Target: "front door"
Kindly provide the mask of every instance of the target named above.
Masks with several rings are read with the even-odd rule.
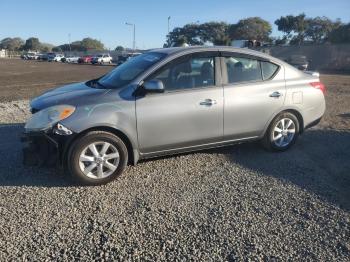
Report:
[[[217,85],[219,74],[217,71],[216,65],[219,60],[214,53],[202,53],[204,54],[187,55],[172,61],[153,74],[144,81],[155,79],[163,81],[165,89],[165,93],[148,93],[144,96],[136,99],[137,129],[139,146],[141,153],[155,153],[174,149],[189,148],[200,145],[217,142],[221,140],[223,136],[223,91],[222,86]]]

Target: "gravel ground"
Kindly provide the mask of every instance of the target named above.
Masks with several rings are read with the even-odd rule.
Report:
[[[23,168],[21,164],[20,144],[18,138],[22,128],[22,124],[28,116],[28,101],[0,102],[0,134],[0,260],[70,260],[74,259],[89,260],[93,259],[110,260],[181,260],[222,261],[295,260],[350,261],[349,160],[350,136],[349,132],[323,129],[313,129],[304,134],[293,149],[283,154],[268,154],[254,143],[143,162],[135,167],[129,167],[122,177],[109,185],[98,187],[77,187],[69,183],[64,174],[49,169]]]
[[[0,102],[0,261],[83,260],[186,260],[209,261],[350,261],[350,130],[350,76],[323,75],[322,79],[327,85],[327,112],[319,126],[307,131],[290,151],[278,154],[268,153],[254,143],[141,162],[135,167],[128,167],[126,171],[117,181],[102,187],[78,187],[71,184],[65,175],[53,169],[23,168],[21,164],[21,148],[19,137],[29,113],[27,100],[21,100],[15,89],[6,88],[4,101],[16,96],[16,101]],[[30,91],[26,90],[25,98],[30,96]]]

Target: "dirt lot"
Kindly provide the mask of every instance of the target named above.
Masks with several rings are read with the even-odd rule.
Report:
[[[93,79],[98,77],[113,69],[112,66],[89,65],[69,64],[53,62],[28,61],[15,59],[0,59],[0,102],[31,98],[36,96],[46,90],[63,84]]]
[[[108,185],[100,187],[77,187],[70,183],[64,175],[50,169],[22,168],[19,136],[28,115],[28,98],[56,85],[95,77],[109,71],[112,67],[68,65],[14,60],[0,60],[0,157],[0,261],[11,260],[90,260],[94,259],[115,260],[188,260],[213,261],[301,261],[350,261],[350,75],[322,75],[321,79],[327,86],[327,112],[321,123],[305,133],[290,151],[280,154],[268,153],[253,143],[142,162],[135,167],[129,167],[121,178]]]

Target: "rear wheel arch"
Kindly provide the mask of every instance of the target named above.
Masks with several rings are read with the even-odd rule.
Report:
[[[299,123],[299,132],[300,134],[303,133],[304,129],[304,121],[303,117],[300,112],[294,109],[288,109],[283,111],[280,113],[287,112],[294,114],[297,118]]]
[[[115,135],[121,139],[127,148],[128,154],[128,164],[136,164],[136,163],[138,159],[134,154],[134,148],[130,140],[127,135],[126,135],[121,131],[115,128],[106,126],[96,126],[98,127],[93,127],[85,130],[78,134],[74,139],[70,140],[68,144],[64,146],[63,152],[62,161],[64,165],[66,165],[68,153],[70,148],[73,143],[86,134],[90,132],[97,131],[107,132],[112,134]]]
[[[303,127],[301,126],[303,122],[302,116],[299,112],[295,110],[291,110],[287,109],[282,111],[275,115],[269,123],[268,127],[265,131],[261,141],[262,146],[266,149],[270,151],[284,151],[290,148],[294,144],[298,137],[302,132]],[[287,126],[284,125],[285,121],[288,121]]]
[[[274,115],[273,116],[268,122],[265,127],[264,131],[261,136],[262,137],[264,136],[271,124],[275,119],[277,117],[281,114],[286,113],[286,112],[294,114],[297,118],[299,123],[299,133],[302,134],[304,130],[304,120],[302,115],[298,110],[290,108],[286,108],[288,109],[283,109],[283,110],[279,112]]]

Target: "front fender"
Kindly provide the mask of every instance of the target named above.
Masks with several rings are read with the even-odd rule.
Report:
[[[62,124],[74,132],[78,134],[83,132],[86,130],[98,127],[107,127],[112,128],[121,132],[127,136],[131,143],[133,148],[138,148],[137,133],[136,123],[135,108],[134,101],[130,100],[121,100],[123,101],[111,102],[107,102],[91,105],[86,105],[78,107],[72,116],[62,121]]]

